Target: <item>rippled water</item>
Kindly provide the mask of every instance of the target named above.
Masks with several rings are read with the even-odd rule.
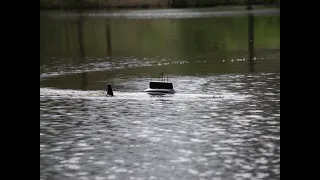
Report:
[[[44,53],[40,68],[40,179],[78,179],[82,180],[101,179],[184,179],[188,180],[201,179],[280,179],[280,50],[270,44],[271,35],[268,40],[258,39],[266,49],[256,48],[255,71],[249,71],[246,52],[239,51],[230,55],[230,51],[225,52],[228,56],[216,52],[198,50],[193,53],[189,50],[183,51],[186,56],[175,56],[153,51],[150,56],[151,48],[140,56],[137,49],[131,53],[124,43],[112,57],[104,55],[87,46],[87,53],[96,54],[75,58],[71,51],[66,55],[64,51],[56,52],[50,49]],[[157,73],[165,70],[169,75],[169,80],[173,83],[177,94],[161,96],[152,96],[141,92],[147,88],[150,79],[149,72]],[[105,90],[106,83],[112,83],[115,97],[107,97]],[[52,46],[59,48],[60,44],[52,39]],[[130,27],[139,22],[129,20]],[[200,47],[195,41],[189,45]],[[177,39],[182,41],[184,39],[175,35]],[[54,32],[42,31],[49,34]],[[92,28],[88,24],[87,29]]]
[[[265,178],[270,179],[279,179],[280,153],[280,93],[279,89],[280,79],[280,74],[258,74],[256,75],[236,75],[212,76],[204,78],[178,77],[173,78],[177,85],[176,90],[184,88],[184,93],[158,97],[136,92],[115,92],[115,97],[105,97],[105,91],[91,91],[40,89],[40,158],[41,179],[63,179],[67,178],[84,179],[135,179],[197,179],[201,178],[242,179],[248,178],[253,179]],[[133,85],[141,82],[132,80]]]
[[[171,18],[169,19],[177,18],[181,19],[182,18],[195,18],[212,17],[219,16],[217,17],[226,16],[233,16],[237,15],[243,16],[248,14],[248,11],[244,10],[246,8],[244,7],[238,8],[236,7],[232,8],[228,8],[228,10],[221,11],[221,9],[211,8],[203,8],[181,9],[165,9],[153,10],[155,9],[147,10],[132,10],[110,11],[106,12],[104,11],[92,12],[88,11],[80,16],[93,17],[114,18],[121,19],[119,18],[134,19],[154,19]],[[273,14],[278,15],[280,9],[276,9],[270,8],[272,9],[261,9],[250,11],[256,15]],[[75,17],[80,15],[75,12],[59,13],[52,12],[54,13],[48,13],[55,18],[64,17]]]

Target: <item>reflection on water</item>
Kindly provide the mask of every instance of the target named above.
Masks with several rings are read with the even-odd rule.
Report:
[[[249,72],[254,72],[254,16],[251,14],[249,14],[248,17],[248,50],[249,58],[248,56],[249,66]],[[249,9],[253,8],[249,5],[248,8]]]
[[[190,19],[186,18],[176,19],[112,19],[96,18],[88,16],[81,16],[73,18],[67,17],[56,19],[50,16],[50,13],[40,12],[40,78],[74,73],[105,71],[107,75],[109,71],[117,71],[110,74],[125,74],[130,73],[116,70],[132,68],[131,73],[137,75],[142,74],[160,73],[161,69],[166,69],[167,73],[172,73],[192,75],[206,71],[212,73],[236,73],[248,71],[248,39],[254,39],[254,57],[257,61],[254,68],[255,72],[270,72],[279,71],[280,47],[280,30],[279,25],[280,19],[279,15],[272,13],[255,17],[253,25],[247,15],[241,16],[235,15],[226,17],[220,16],[209,18],[202,17]],[[247,33],[250,29],[248,24],[253,26],[255,32]],[[41,85],[52,86],[42,81]],[[254,33],[253,38],[247,36]],[[155,68],[159,70],[154,72]],[[197,12],[202,14],[205,12]]]
[[[41,13],[40,42],[40,179],[194,179],[280,179],[280,73],[279,16],[271,15],[252,16],[254,23],[249,25],[250,17],[237,15],[174,19],[152,19],[136,18],[133,14],[132,19],[107,19],[86,14],[80,17],[60,16],[55,13]],[[162,96],[151,96],[142,92],[148,85],[151,75],[155,75],[163,71],[169,74],[169,81],[173,82],[177,94]],[[250,25],[255,28],[252,33],[254,41],[254,73],[248,68],[249,60]],[[112,83],[115,97],[106,97],[106,83]],[[187,16],[193,10],[172,10]],[[157,16],[158,11],[146,10],[152,15]],[[194,12],[206,16],[207,12]]]

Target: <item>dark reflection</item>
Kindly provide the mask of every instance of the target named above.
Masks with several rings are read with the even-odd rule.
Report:
[[[111,23],[109,20],[106,25],[106,39],[108,51],[107,50],[108,54],[107,54],[111,59],[112,55],[112,51],[111,36],[110,22]]]
[[[248,56],[249,68],[249,72],[254,72],[254,15],[251,13],[249,13],[248,16],[248,50],[249,58]]]
[[[83,35],[83,18],[81,15],[77,21],[77,31],[78,39],[79,57],[80,61],[83,61],[85,56],[84,48]],[[82,12],[77,12],[80,13]]]
[[[84,17],[80,15],[77,21],[77,29],[79,48],[79,64],[84,64],[85,58],[84,40],[83,25]],[[82,90],[86,90],[87,86],[87,74],[88,73],[85,72],[81,73],[81,86]],[[78,14],[82,14],[83,13],[82,10],[78,10]]]
[[[252,10],[253,9],[252,4],[252,0],[247,0],[247,10]]]

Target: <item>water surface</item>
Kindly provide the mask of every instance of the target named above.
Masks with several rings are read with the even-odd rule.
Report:
[[[218,12],[209,9],[188,9],[184,10],[147,10],[106,12],[100,11],[88,12],[40,11],[40,179],[280,179],[280,17],[277,10],[261,10],[254,13],[254,65],[248,64],[248,13],[241,10]],[[151,96],[142,92],[148,85],[151,75],[155,78],[161,72],[169,73],[169,80],[174,83],[176,94],[163,96]],[[115,97],[106,97],[105,87],[107,83],[112,83]]]

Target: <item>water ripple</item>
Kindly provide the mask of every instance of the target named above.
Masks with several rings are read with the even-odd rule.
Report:
[[[239,75],[232,75],[219,75],[200,78],[196,77],[172,77],[177,89],[186,88],[181,93],[165,96],[150,96],[141,92],[127,92],[115,91],[115,97],[106,97],[104,91],[87,91],[40,88],[40,179],[207,179],[280,179],[280,106],[278,89],[280,84],[279,74],[269,74]],[[142,89],[145,85],[144,81],[136,79],[130,79],[132,83],[137,85],[138,89]],[[214,93],[223,98],[213,98]],[[186,86],[193,82],[193,87]]]

